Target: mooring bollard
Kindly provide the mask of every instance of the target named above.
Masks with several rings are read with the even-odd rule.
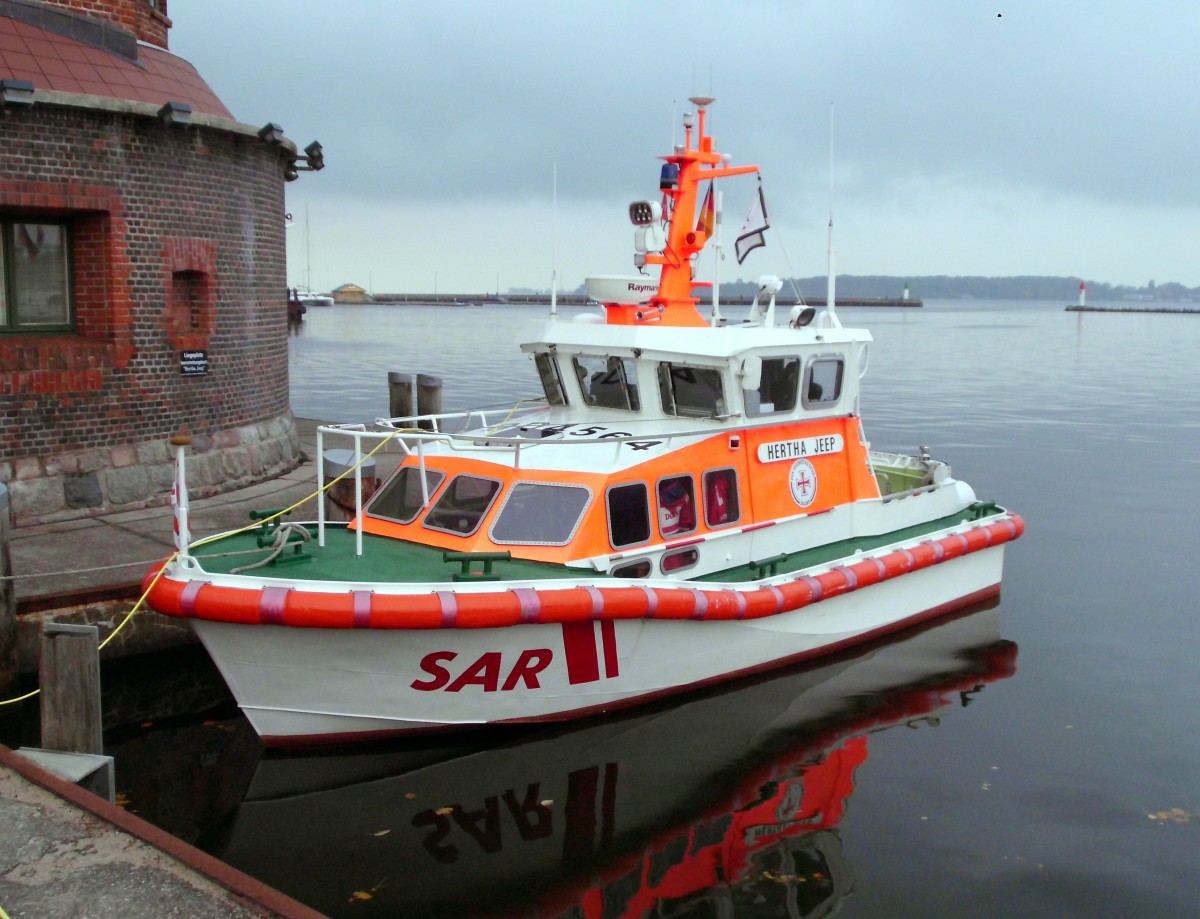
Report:
[[[10,545],[11,521],[10,501],[7,486],[0,482],[0,692],[5,692],[16,685],[18,673],[16,607],[16,593],[14,582],[10,579],[13,573]]]
[[[442,414],[442,378],[427,374],[417,374],[417,416]],[[435,427],[433,421],[419,421],[419,426],[427,430],[431,430]]]
[[[326,519],[333,521],[348,521],[356,518],[357,512],[355,501],[355,473],[351,472],[326,491]],[[353,468],[356,461],[355,451],[347,449],[326,449],[323,454],[322,461],[325,480],[329,481]],[[377,489],[378,483],[375,458],[364,459],[360,468],[362,482],[361,489],[362,502],[364,506]]]
[[[413,375],[408,373],[388,372],[389,400],[389,418],[409,418],[414,414],[413,403]]]
[[[41,748],[19,748],[17,752],[44,768],[112,802],[115,798],[114,760],[103,753],[98,630],[95,626],[46,621],[43,625],[39,676],[40,684]]]
[[[47,621],[43,625],[39,678],[41,707],[41,744],[44,749],[80,753],[103,754],[100,691],[100,674],[98,648],[98,630],[96,626]]]

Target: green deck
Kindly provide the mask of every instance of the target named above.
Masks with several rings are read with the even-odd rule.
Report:
[[[310,527],[314,539],[302,546],[302,555],[296,556],[290,547],[272,564],[243,573],[262,576],[323,581],[386,582],[433,582],[448,581],[463,568],[460,561],[444,561],[442,549],[382,536],[363,534],[363,555],[356,555],[356,532],[341,525],[326,524],[324,548],[317,545],[315,525]],[[257,530],[232,536],[199,548],[193,553],[207,572],[230,573],[233,568],[252,564],[268,556],[271,548],[258,548],[258,534]],[[580,572],[558,565],[514,558],[494,563],[494,572],[506,580],[579,577]],[[478,572],[484,565],[476,561],[471,570]]]
[[[311,527],[313,540],[300,546],[299,553],[290,545],[278,560],[244,573],[250,575],[318,581],[385,582],[423,583],[451,581],[463,568],[462,554],[383,536],[363,534],[363,555],[356,555],[356,533],[342,525],[326,525],[326,546],[317,547],[315,526]],[[958,514],[877,536],[858,537],[775,557],[770,566],[745,565],[694,578],[698,582],[753,581],[818,565],[901,541],[915,539],[932,532],[999,512],[994,504],[976,503]],[[196,548],[192,554],[209,573],[228,573],[240,566],[251,565],[270,556],[270,537],[265,538],[266,547],[260,547],[260,529],[229,536]],[[607,576],[587,569],[513,558],[484,560],[484,556],[496,553],[477,553],[469,565],[473,582],[487,565],[496,576],[487,580],[513,581]]]

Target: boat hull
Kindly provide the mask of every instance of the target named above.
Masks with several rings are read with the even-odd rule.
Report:
[[[832,652],[935,617],[999,593],[1004,547],[1000,544],[773,616],[740,620],[603,619],[596,621],[526,624],[495,628],[370,629],[304,628],[191,619],[195,631],[222,672],[239,704],[267,746],[301,746],[474,725],[570,720],[641,703]]]

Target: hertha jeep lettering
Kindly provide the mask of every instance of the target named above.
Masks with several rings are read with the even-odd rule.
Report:
[[[458,692],[469,686],[480,686],[485,692],[510,691],[522,684],[529,689],[540,689],[538,675],[549,666],[553,659],[553,652],[548,648],[522,650],[501,684],[501,674],[505,672],[503,654],[498,651],[485,652],[464,669],[458,670],[454,663],[458,657],[457,651],[433,651],[423,657],[419,666],[429,678],[415,680],[410,684],[411,688],[420,691],[437,691]]]

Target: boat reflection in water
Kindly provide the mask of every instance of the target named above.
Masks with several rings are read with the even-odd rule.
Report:
[[[968,703],[970,694],[1015,672],[1016,645],[1001,639],[995,604],[841,657],[625,715],[511,735],[489,731],[472,745],[456,739],[454,747],[405,746],[339,755],[269,755],[260,762],[244,801],[210,847],[219,857],[330,916],[519,916],[621,919],[668,913],[673,916],[827,916],[855,886],[836,832],[874,731],[940,715]]]

